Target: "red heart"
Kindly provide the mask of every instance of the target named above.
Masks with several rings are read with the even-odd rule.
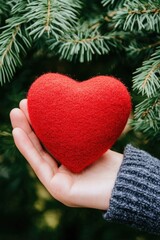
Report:
[[[121,133],[127,121],[131,108],[131,102],[129,94],[125,86],[118,80],[112,77],[106,76],[97,76],[83,82],[78,82],[64,75],[52,73],[48,73],[41,76],[33,83],[28,92],[28,106],[29,114],[32,126],[36,134],[44,145],[53,156],[69,169],[77,174],[89,165],[94,162],[107,150],[112,146]]]

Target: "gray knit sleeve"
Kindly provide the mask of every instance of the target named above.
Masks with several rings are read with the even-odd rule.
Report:
[[[160,234],[160,160],[153,157],[147,153],[141,150],[137,149],[128,144],[124,152],[124,158],[117,177],[110,201],[109,209],[103,214],[104,218],[108,221],[123,223],[135,228],[146,231],[150,233],[156,234]]]

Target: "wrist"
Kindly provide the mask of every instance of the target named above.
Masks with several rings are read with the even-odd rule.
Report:
[[[106,172],[106,180],[105,184],[106,184],[105,188],[104,197],[104,201],[102,206],[102,210],[107,210],[109,207],[111,197],[113,189],[114,188],[118,173],[123,160],[123,154],[115,152],[111,150],[109,150],[105,153],[106,163],[107,161]]]

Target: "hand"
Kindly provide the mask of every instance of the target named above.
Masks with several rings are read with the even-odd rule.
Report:
[[[41,145],[38,139],[33,131],[30,126],[30,122],[27,109],[27,100],[25,99],[20,102],[20,107],[12,110],[10,114],[11,121],[13,129],[13,135],[15,143],[17,147],[22,154],[27,160],[38,177],[42,183],[54,198],[58,200],[64,204],[71,207],[81,207],[94,208],[103,210],[107,210],[109,206],[109,202],[119,168],[122,162],[123,155],[109,150],[97,161],[90,166],[79,174],[75,174],[69,171],[66,167],[62,165],[58,167],[57,163],[52,157]]]

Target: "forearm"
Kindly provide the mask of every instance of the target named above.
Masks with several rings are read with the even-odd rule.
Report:
[[[147,231],[151,233],[160,234],[160,161],[157,159],[152,157],[148,154],[143,151],[136,149],[129,145],[125,148],[124,158],[117,177],[110,201],[109,209],[107,211],[104,215],[104,217],[107,221],[111,221],[123,223],[127,224],[138,229]]]

